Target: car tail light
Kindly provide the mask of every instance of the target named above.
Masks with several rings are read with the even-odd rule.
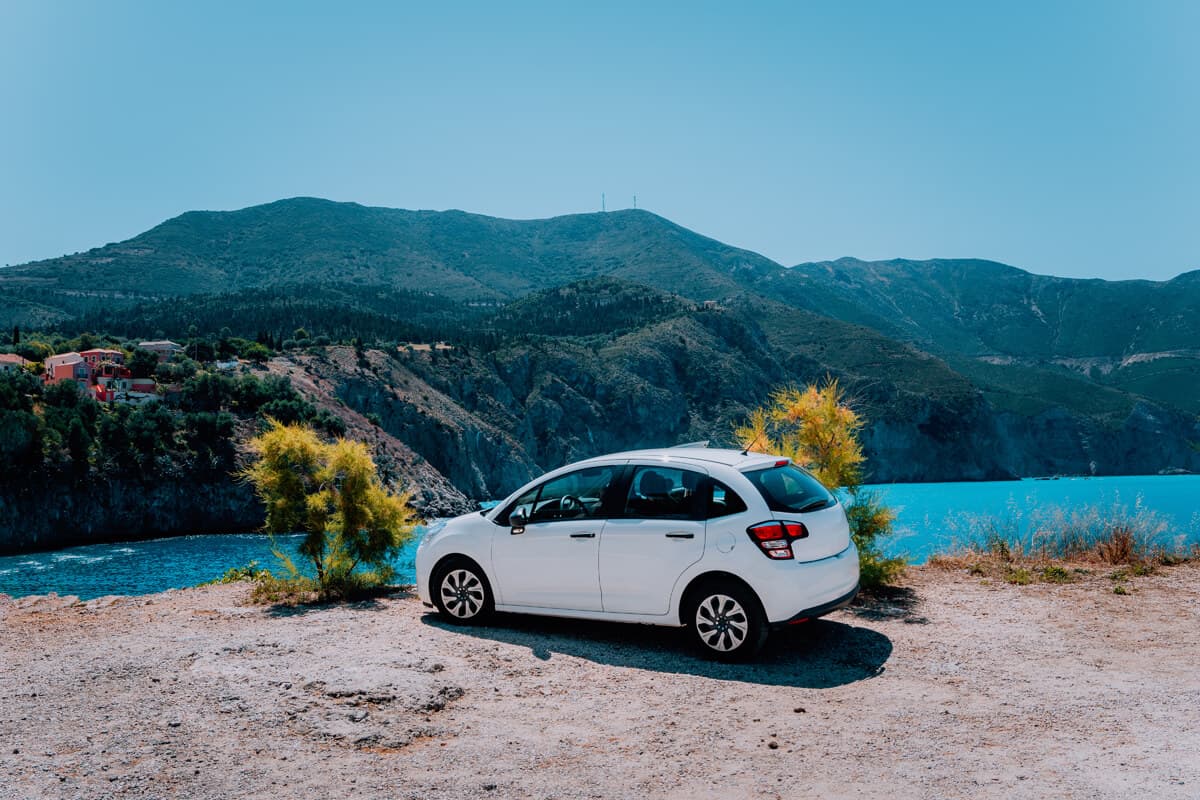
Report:
[[[809,537],[808,530],[802,523],[791,521],[767,521],[748,527],[747,532],[751,539],[767,557],[776,560],[793,559],[792,548],[792,541]]]

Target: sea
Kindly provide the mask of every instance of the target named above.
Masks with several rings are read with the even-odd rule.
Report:
[[[884,542],[885,552],[922,564],[930,554],[968,542],[989,525],[1017,527],[1086,509],[1116,510],[1152,519],[1165,541],[1200,542],[1200,475],[1034,479],[1000,482],[897,484],[869,486],[896,514],[895,533]],[[273,548],[296,556],[300,535],[272,536],[254,533],[198,535],[74,547],[66,549],[0,557],[0,592],[15,597],[53,592],[88,599],[108,595],[138,595],[191,586],[218,578],[227,570],[252,563],[281,573]],[[420,532],[395,560],[399,583],[414,581],[414,558]]]

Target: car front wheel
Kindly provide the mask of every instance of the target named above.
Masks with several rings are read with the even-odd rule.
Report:
[[[434,604],[443,618],[454,624],[476,624],[481,622],[492,612],[494,604],[491,591],[486,578],[478,566],[464,559],[451,561],[439,567],[434,574],[432,582]]]
[[[695,642],[703,655],[722,661],[741,661],[752,657],[760,651],[767,637],[767,626],[757,598],[745,588],[734,583],[714,583],[694,593],[687,619]]]

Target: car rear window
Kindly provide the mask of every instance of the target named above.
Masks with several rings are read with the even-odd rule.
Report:
[[[826,508],[834,502],[832,494],[810,474],[795,465],[788,465],[753,471],[744,473],[760,493],[772,511],[798,513]]]

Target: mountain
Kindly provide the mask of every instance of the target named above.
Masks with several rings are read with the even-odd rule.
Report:
[[[1129,473],[1178,468],[1200,471],[1199,426],[1200,272],[1162,283],[1086,281],[1044,277],[987,261],[865,262],[849,259],[790,267],[695,233],[646,211],[628,211],[515,221],[458,212],[403,211],[299,197],[232,212],[188,212],[131,239],[82,253],[0,270],[0,323],[143,336],[267,335],[279,343],[301,327],[315,339],[374,341],[388,358],[372,382],[337,373],[338,401],[362,414],[378,414],[386,430],[470,497],[493,493],[525,474],[608,449],[726,436],[733,422],[780,384],[835,376],[845,381],[870,424],[864,434],[876,481],[978,479],[1064,472]],[[437,409],[396,399],[395,380],[442,401]],[[451,354],[395,350],[396,343],[451,341]],[[467,444],[444,445],[448,430]]]
[[[867,262],[846,258],[839,261],[799,264],[776,282],[778,294],[788,302],[884,332],[946,357],[955,367],[997,396],[1010,392],[1014,384],[1047,402],[1066,401],[1071,408],[1087,409],[1069,401],[1070,395],[1096,395],[1120,405],[1118,394],[1139,395],[1200,414],[1200,271],[1192,271],[1165,282],[1083,280],[1034,275],[996,262],[973,260],[890,261]]]
[[[499,219],[456,211],[438,212],[376,208],[309,198],[297,198],[231,212],[187,212],[131,239],[81,253],[0,270],[0,293],[16,295],[49,311],[94,308],[98,300],[122,305],[144,298],[232,291],[305,283],[339,283],[428,290],[456,300],[506,300],[585,277],[612,275],[655,286],[678,285],[683,295],[702,299],[737,290],[739,274],[778,271],[780,265],[754,253],[733,248],[694,233],[646,211],[631,210],[524,221]]]

